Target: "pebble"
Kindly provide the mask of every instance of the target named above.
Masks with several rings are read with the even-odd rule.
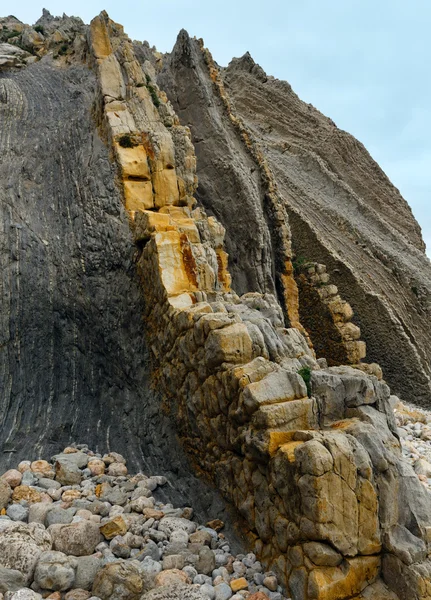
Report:
[[[153,493],[168,482],[164,476],[129,475],[125,459],[118,453],[112,452],[101,457],[84,446],[70,446],[49,462],[44,460],[24,461],[0,476],[0,482],[4,482],[5,519],[48,530],[45,535],[52,539],[52,547],[42,547],[29,586],[19,591],[7,590],[4,597],[8,600],[98,600],[110,590],[109,598],[140,597],[142,591],[173,583],[182,586],[195,585],[207,600],[243,600],[254,595],[271,600],[286,600],[273,572],[264,573],[262,566],[253,553],[233,555],[229,542],[221,532],[224,526],[222,521],[215,519],[203,525],[193,521],[193,507],[180,508],[158,501]],[[416,439],[422,452],[431,452],[431,444],[423,434],[423,428],[413,427],[406,428],[406,438],[411,435],[412,448],[406,448],[414,457],[413,462],[424,459],[415,444]],[[4,543],[0,548],[0,568],[8,550]],[[423,463],[421,473],[429,473]],[[400,427],[411,424],[406,419]]]

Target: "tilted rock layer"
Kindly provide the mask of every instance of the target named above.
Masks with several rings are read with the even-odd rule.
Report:
[[[268,147],[257,142],[250,126],[236,116],[221,73],[202,44],[181,33],[173,54],[164,61],[145,45],[132,44],[121,28],[104,13],[93,20],[78,48],[95,73],[94,118],[117,166],[116,177],[135,244],[137,269],[143,301],[136,315],[144,320],[142,348],[151,356],[152,381],[158,392],[140,407],[136,397],[131,403],[137,424],[148,409],[156,423],[166,418],[153,412],[160,398],[159,411],[169,415],[196,469],[212,481],[242,517],[241,527],[259,558],[281,578],[293,600],[337,600],[393,597],[382,581],[402,600],[430,598],[431,564],[428,559],[431,521],[431,498],[410,465],[403,461],[388,388],[377,365],[364,365],[365,348],[350,305],[339,295],[340,281],[332,279],[321,262],[292,263],[290,222],[297,216],[278,184]],[[183,123],[194,123],[186,110],[193,100],[181,95],[200,88],[213,103],[210,116],[199,113],[205,106],[196,101],[197,121],[211,127],[211,144],[199,155],[206,138],[197,140],[197,162],[190,131]],[[195,202],[200,196],[196,174],[199,164],[208,164],[214,163],[203,176],[203,204],[227,226],[227,248],[235,238],[235,224],[244,219],[244,201],[252,213],[251,226],[241,228],[231,281],[228,256],[224,248],[225,227]],[[421,373],[425,398],[429,377],[418,359],[418,340],[411,338],[412,355],[406,354],[406,367]],[[244,71],[263,84],[267,77],[247,58],[230,66],[232,80],[236,70]],[[417,227],[413,224],[408,232],[414,256],[422,257]],[[179,108],[178,117],[157,81],[166,88]],[[48,55],[53,32],[37,52]],[[381,305],[396,323],[395,299],[391,311],[388,303]],[[395,224],[390,235],[405,243]],[[233,196],[222,199],[224,180]],[[106,415],[101,426],[109,431],[112,417]],[[65,464],[63,477],[75,477]],[[217,141],[224,145],[225,157],[221,157]],[[229,166],[224,162],[230,151],[233,160]],[[68,49],[69,61],[79,51]],[[319,248],[334,256],[323,242]],[[130,423],[127,410],[121,423]],[[131,451],[137,441],[130,435]]]
[[[279,225],[271,216],[271,209],[261,172],[270,173],[283,212],[288,214],[293,248],[297,260],[314,261],[326,264],[332,281],[355,310],[355,323],[361,326],[370,359],[380,363],[394,391],[414,402],[429,406],[431,402],[431,264],[425,254],[420,229],[406,202],[360,143],[311,106],[301,101],[287,83],[268,77],[249,55],[233,60],[227,69],[219,69],[200,41],[191,39],[182,31],[172,53],[165,58],[159,77],[182,122],[190,124],[198,161],[198,200],[227,227],[227,244],[235,289],[242,293],[250,289],[247,285],[252,281],[256,291],[273,293],[282,270],[276,238]],[[240,143],[243,130],[247,131],[248,147]],[[320,333],[315,330],[309,333],[317,337]]]

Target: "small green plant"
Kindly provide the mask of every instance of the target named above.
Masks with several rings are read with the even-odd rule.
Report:
[[[34,28],[35,31],[43,35],[44,35],[45,31],[44,32],[44,27],[40,25],[36,25]]]
[[[58,52],[58,54],[62,56],[66,54],[68,49],[68,45],[67,44],[63,44],[60,48]]]
[[[124,134],[119,138],[118,142],[121,147],[126,148],[132,148],[136,146],[137,145],[133,140],[130,135],[131,134]]]
[[[0,39],[3,41],[7,41],[12,38],[15,37],[16,37],[20,34],[16,31],[10,31],[6,28],[2,30],[2,31],[0,34]]]
[[[145,87],[145,84],[143,82],[139,82],[136,86],[136,87],[141,88],[141,87]]]
[[[297,373],[301,376],[305,383],[307,390],[308,397],[311,397],[311,376],[312,372],[310,368],[308,367],[302,367]]]
[[[298,274],[303,266],[305,266],[309,261],[305,258],[301,256],[297,256],[292,262],[292,264],[295,274]]]
[[[148,88],[154,105],[157,109],[160,105],[160,100],[154,87],[150,85],[149,84]]]
[[[146,81],[147,85],[151,83],[151,79],[150,75],[146,74],[145,73]]]

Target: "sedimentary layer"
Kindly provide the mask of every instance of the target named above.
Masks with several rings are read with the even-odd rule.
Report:
[[[198,160],[199,187],[196,196],[211,213],[215,214],[227,229],[227,243],[234,283],[238,292],[246,291],[245,282],[237,272],[247,274],[255,261],[249,247],[266,258],[260,263],[265,275],[253,290],[274,292],[273,282],[283,273],[277,255],[277,223],[271,220],[264,186],[261,177],[262,165],[248,151],[232,121],[238,121],[247,132],[249,142],[259,153],[271,175],[281,206],[289,214],[290,235],[296,261],[325,263],[333,282],[353,308],[356,324],[361,327],[368,350],[368,359],[382,365],[385,375],[395,392],[412,401],[428,406],[431,402],[431,359],[429,341],[431,333],[431,264],[425,254],[420,229],[404,199],[360,143],[311,106],[301,101],[287,83],[268,77],[249,55],[233,60],[227,69],[219,69],[200,40],[191,39],[182,31],[171,54],[165,57],[159,79],[183,122],[190,126]]]

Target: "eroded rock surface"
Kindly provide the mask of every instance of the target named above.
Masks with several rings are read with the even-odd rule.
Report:
[[[298,261],[313,261],[326,264],[333,282],[353,308],[356,315],[354,322],[361,326],[368,351],[369,360],[380,363],[394,391],[409,400],[430,406],[431,400],[430,314],[431,306],[431,264],[425,254],[420,229],[406,202],[360,143],[311,106],[302,102],[287,83],[267,76],[248,54],[240,59],[234,59],[227,69],[219,69],[201,42],[181,32],[172,53],[165,58],[159,79],[182,120],[190,126],[196,150],[199,182],[197,197],[210,212],[216,214],[227,230],[227,247],[231,255],[230,266],[237,291],[246,292],[248,272],[265,274],[253,282],[255,291],[275,291],[270,281],[276,281],[285,270],[277,255],[277,234],[282,226],[279,220],[271,221],[265,188],[259,186],[259,173],[270,172],[280,204],[288,214],[292,245]],[[255,257],[249,250],[250,246],[264,258],[258,259],[259,269],[254,268]],[[239,132],[243,127],[248,132],[246,145]],[[247,210],[245,220],[240,206]],[[261,158],[256,162],[256,147]]]

